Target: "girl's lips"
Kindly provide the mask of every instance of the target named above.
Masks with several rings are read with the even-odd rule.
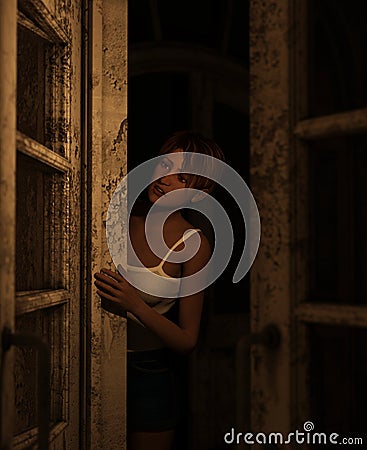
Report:
[[[165,194],[165,193],[160,187],[155,184],[153,187],[154,192],[158,195],[161,196]]]

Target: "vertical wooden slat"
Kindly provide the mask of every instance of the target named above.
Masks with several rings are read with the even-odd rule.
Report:
[[[278,325],[282,336],[281,348],[272,352],[260,345],[256,345],[251,348],[252,367],[251,372],[251,427],[253,431],[266,432],[273,431],[282,432],[290,430],[291,414],[291,359],[292,355],[291,322],[291,248],[292,230],[291,215],[292,207],[290,193],[292,189],[291,176],[292,153],[289,130],[291,125],[292,115],[290,100],[290,83],[291,79],[289,41],[290,0],[283,0],[279,2],[265,2],[257,0],[250,0],[250,186],[260,212],[262,233],[258,253],[250,273],[251,323],[251,332],[260,333],[269,322]]]
[[[0,319],[1,331],[6,324],[13,330],[14,322],[15,258],[15,178],[16,156],[16,18],[17,4],[16,0],[7,0],[0,2],[0,256]],[[6,449],[11,447],[14,404],[13,389],[13,352],[9,350],[1,359],[1,442],[1,448]]]

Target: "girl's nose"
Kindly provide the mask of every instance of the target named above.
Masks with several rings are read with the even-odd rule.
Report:
[[[172,175],[167,175],[163,177],[162,176],[159,180],[158,179],[159,183],[163,184],[167,186],[171,184],[171,179]]]

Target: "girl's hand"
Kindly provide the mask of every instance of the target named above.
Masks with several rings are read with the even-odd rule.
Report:
[[[142,301],[136,288],[129,283],[123,276],[104,267],[101,271],[94,274],[95,281],[94,283],[97,288],[97,294],[101,297],[102,301],[106,300],[116,306],[121,308],[126,311],[133,312]],[[113,308],[106,308],[113,311]],[[119,271],[124,271],[121,267]]]

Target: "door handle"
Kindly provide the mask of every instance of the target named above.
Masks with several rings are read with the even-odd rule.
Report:
[[[271,350],[276,350],[280,346],[281,340],[281,334],[280,330],[278,326],[274,324],[269,324],[264,327],[262,331],[258,333],[250,333],[249,340],[249,345],[263,345],[266,349]]]
[[[50,349],[48,344],[44,342],[40,336],[34,334],[22,333],[13,333],[9,328],[5,327],[2,334],[2,350],[5,352],[9,350],[11,346],[20,347],[30,347],[35,349],[38,353],[38,371],[37,375],[38,405],[38,450],[49,450],[49,431],[50,409],[50,384],[51,364]]]

